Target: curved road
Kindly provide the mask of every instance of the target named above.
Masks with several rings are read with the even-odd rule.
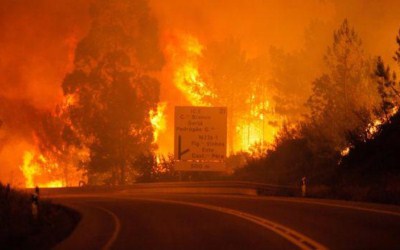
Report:
[[[203,194],[174,192],[140,192],[132,190],[126,190],[104,193],[85,193],[50,195],[54,201],[73,207],[82,213],[83,217],[72,235],[56,247],[56,249],[400,249],[400,207],[393,206],[337,201],[293,198],[208,194],[202,189]]]

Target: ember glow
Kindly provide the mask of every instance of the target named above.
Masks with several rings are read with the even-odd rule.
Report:
[[[347,147],[341,151],[341,156],[347,156],[348,155],[350,151],[350,147]]]

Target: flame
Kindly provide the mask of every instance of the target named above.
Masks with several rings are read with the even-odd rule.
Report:
[[[156,111],[152,110],[149,111],[150,119],[153,129],[153,136],[154,140],[153,142],[157,144],[159,136],[160,133],[165,131],[166,129],[166,121],[165,110],[167,106],[167,102],[160,102],[157,106],[157,107]]]
[[[86,179],[83,172],[77,168],[78,162],[83,162],[89,160],[90,153],[88,148],[79,149],[74,147],[70,147],[61,153],[64,157],[50,154],[46,156],[41,154],[39,150],[28,150],[24,152],[23,158],[23,162],[20,169],[25,179],[25,188],[31,188],[36,186],[43,187],[55,187],[78,186],[81,181],[86,181]]]
[[[41,151],[39,145],[41,144],[40,139],[36,136],[34,136],[34,144],[30,150],[26,150],[23,155],[23,164],[19,167],[25,179],[25,185],[28,189],[36,186],[45,187],[55,187],[78,186],[80,182],[85,180],[83,171],[77,168],[80,162],[87,162],[90,156],[90,151],[88,147],[83,146],[79,148],[65,144],[57,148],[55,146]],[[77,103],[77,96],[73,94],[64,96],[63,101],[53,114],[54,118],[61,119],[66,110]],[[68,124],[71,123],[67,120],[63,120]]]
[[[166,52],[169,56],[172,64],[174,68],[173,81],[175,85],[192,105],[197,106],[211,106],[211,102],[205,101],[205,97],[216,98],[216,95],[208,88],[206,83],[201,78],[198,67],[198,61],[202,55],[203,47],[197,38],[191,35],[185,34],[181,34],[177,36],[178,43],[170,43],[167,47]]]
[[[171,77],[174,86],[191,105],[198,106],[211,106],[217,103],[218,96],[201,76],[199,67],[204,48],[199,39],[192,35],[183,33],[176,35],[166,46],[166,52],[172,72]],[[25,178],[25,187],[33,187],[37,185],[44,187],[62,187],[76,185],[82,180],[83,173],[76,168],[79,162],[89,159],[90,151],[87,147],[81,149],[65,146],[55,152],[42,152],[38,150],[40,142],[35,142],[34,149],[24,152],[23,163],[20,168]],[[253,152],[254,145],[261,145],[263,150],[274,141],[280,128],[276,121],[284,120],[276,116],[272,105],[267,97],[260,98],[260,93],[254,93],[244,104],[246,111],[228,110],[228,112],[236,113],[238,118],[229,125],[233,128],[229,131],[235,138],[232,142],[234,151],[230,152],[244,151]],[[159,145],[167,140],[160,140],[160,134],[168,132],[172,135],[173,128],[167,131],[167,109],[178,104],[173,98],[170,102],[164,101],[158,103],[157,108],[148,112],[153,131],[153,143],[158,145],[157,167],[156,172],[166,171],[161,162],[161,154],[165,155],[170,152],[161,152],[159,151],[173,148]],[[65,95],[58,111],[53,114],[62,119],[64,112],[79,102],[78,94]],[[139,133],[143,132],[133,128],[132,133]],[[63,119],[70,126],[70,121]]]
[[[367,128],[367,132],[370,138],[371,136],[371,138],[379,131],[379,127],[382,125],[382,121],[381,119],[377,119],[375,120],[371,123],[369,125]]]
[[[38,172],[38,168],[36,164],[31,164],[33,157],[33,153],[28,151],[29,152],[25,152],[23,158],[23,164],[21,168],[21,170],[25,178],[25,186],[28,188],[34,187],[34,183],[33,179],[34,175]]]
[[[368,124],[367,128],[366,129],[367,135],[367,139],[371,139],[374,138],[374,137],[379,130],[382,124],[385,124],[386,122],[390,122],[390,118],[396,114],[399,110],[399,107],[395,106],[389,113],[381,117],[376,118],[375,120]]]
[[[177,32],[168,37],[165,52],[169,62],[171,73],[170,77],[174,85],[190,104],[194,106],[212,106],[216,104],[219,106],[224,105],[221,100],[228,98],[223,96],[219,97],[207,83],[200,74],[199,63],[203,56],[203,51],[205,47],[200,40],[191,34]],[[242,103],[246,108],[242,110],[233,110],[228,108],[228,115],[235,113],[235,118],[227,125],[233,129],[228,129],[228,143],[233,145],[228,145],[230,153],[234,153],[238,151],[252,151],[255,145],[261,145],[264,150],[274,142],[276,136],[284,119],[275,115],[275,112],[269,100],[265,94],[261,97],[261,93],[256,93],[249,97],[247,103]],[[183,104],[176,100],[170,100],[169,107]],[[173,128],[167,128],[169,133],[173,134]],[[163,145],[162,148],[171,148],[173,147]],[[159,135],[155,131],[155,137]]]
[[[167,170],[163,167],[161,157],[162,159],[162,155],[159,155],[159,154],[155,156],[156,161],[156,165],[153,170],[154,173],[165,173]]]
[[[48,181],[42,181],[43,177],[47,175],[51,176],[53,168],[58,169],[58,163],[49,163],[47,159],[42,155],[37,155],[32,151],[25,151],[23,158],[23,164],[20,168],[25,178],[25,184],[26,188],[32,188],[36,186],[45,187],[62,187],[66,184],[61,180],[57,179]]]
[[[23,163],[20,168],[25,178],[25,187],[30,188],[37,186],[42,187],[55,187],[78,186],[80,181],[84,181],[83,172],[76,167],[78,160],[81,161],[85,158],[87,160],[89,156],[88,149],[81,149],[71,148],[66,154],[68,155],[68,159],[64,162],[57,157],[44,156],[43,154],[38,153],[38,151],[32,150],[25,151],[23,158]]]
[[[384,116],[376,118],[375,120],[368,124],[368,125],[365,131],[367,132],[367,138],[364,139],[373,139],[374,137],[380,130],[381,125],[385,124],[385,123],[390,121],[390,118],[396,114],[399,110],[399,107],[395,106],[389,113]],[[349,147],[344,148],[340,153],[342,157],[346,156],[349,154],[351,146],[347,146]]]
[[[64,97],[64,107],[67,108],[74,105],[78,102],[78,99],[77,94],[69,94]]]
[[[249,105],[253,107],[251,107],[249,114],[242,116],[237,123],[236,128],[236,133],[238,137],[235,144],[235,149],[239,149],[246,152],[252,151],[255,146],[260,147],[260,149],[265,151],[266,148],[274,142],[277,135],[280,129],[281,124],[277,125],[270,121],[278,121],[278,123],[282,123],[283,119],[276,116],[274,111],[270,106],[270,102],[267,100],[258,103],[254,105]],[[254,94],[248,102],[252,102],[256,99]]]
[[[41,187],[50,188],[54,188],[65,187],[65,184],[60,180],[54,180],[56,181],[52,181],[42,184],[38,185]]]
[[[347,147],[341,151],[341,156],[347,156],[348,155],[350,151],[350,147]]]

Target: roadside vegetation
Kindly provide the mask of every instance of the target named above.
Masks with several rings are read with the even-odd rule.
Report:
[[[234,174],[235,179],[258,181],[287,185],[300,186],[300,180],[304,175],[307,179],[308,187],[307,195],[313,197],[330,198],[391,203],[400,204],[400,152],[400,83],[397,79],[395,71],[386,65],[381,58],[369,59],[367,55],[363,55],[361,40],[345,20],[334,34],[333,44],[327,50],[325,57],[327,71],[313,82],[313,91],[306,104],[309,112],[304,114],[306,119],[293,125],[284,127],[281,131],[275,144],[265,155],[258,159],[247,159],[244,167],[236,170]],[[399,47],[394,56],[394,64],[400,67],[400,32],[396,40]]]
[[[80,219],[79,213],[67,208],[54,204],[48,200],[39,200],[37,219],[32,215],[32,201],[31,194],[8,187],[0,183],[0,245],[2,249],[49,249],[53,247],[68,236],[76,226]]]
[[[153,164],[141,164],[145,166],[154,166],[147,168],[147,174],[142,175],[139,181],[209,180],[230,180],[251,181],[300,188],[302,178],[307,177],[307,196],[312,197],[395,203],[400,203],[400,142],[400,83],[396,77],[395,70],[391,70],[380,57],[373,58],[364,52],[361,39],[346,19],[345,19],[334,33],[332,44],[328,47],[324,56],[325,71],[312,82],[312,92],[304,105],[306,109],[301,120],[284,124],[281,129],[274,144],[268,148],[264,148],[260,145],[255,145],[253,152],[241,152],[231,155],[226,161],[231,170],[230,174],[206,173],[177,173],[173,171],[173,157],[161,158],[158,165],[154,157]],[[394,64],[400,67],[400,32],[397,38],[398,50],[394,53]],[[286,73],[290,74],[290,67]]]
[[[304,45],[298,45],[299,49],[288,52],[273,46],[261,53],[249,53],[238,37],[213,40],[203,44],[192,34],[163,34],[147,0],[133,0],[93,1],[90,14],[91,22],[88,31],[76,45],[72,67],[62,81],[63,102],[53,111],[39,112],[25,107],[25,103],[17,105],[3,101],[4,110],[27,110],[34,115],[29,120],[36,120],[32,133],[36,145],[32,152],[26,152],[22,169],[27,180],[26,187],[42,181],[67,186],[75,184],[94,186],[125,186],[136,182],[226,180],[249,181],[300,188],[302,179],[307,181],[307,196],[400,203],[399,131],[400,84],[394,72],[400,69],[400,33],[397,37],[398,48],[391,63],[385,63],[381,57],[368,54],[364,49],[362,39],[346,18],[334,28],[332,40],[321,39],[325,26],[317,22],[309,24],[304,36]],[[168,83],[160,73],[164,67],[170,70],[175,82],[172,89],[194,106],[225,106],[228,110],[227,124],[228,130],[227,137],[229,156],[227,160],[228,172],[223,173],[174,171],[174,159],[172,155],[157,156],[158,136],[157,115],[164,115],[161,101],[162,83]],[[24,120],[12,123],[17,112],[2,112],[0,125],[4,122],[4,134],[13,134],[11,127],[32,123]],[[20,193],[20,213],[26,215],[23,221],[28,223],[29,197]],[[36,224],[45,225],[49,220],[46,213],[52,214],[58,206],[43,204],[43,221]],[[3,211],[14,211],[5,200]],[[167,106],[171,108],[178,103],[170,102]],[[4,227],[15,226],[6,222]],[[33,225],[23,230],[39,226]]]

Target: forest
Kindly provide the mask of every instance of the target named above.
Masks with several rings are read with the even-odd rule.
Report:
[[[176,0],[169,4],[144,0],[112,0],[78,1],[71,7],[66,0],[56,4],[48,0],[42,0],[35,4],[10,2],[0,4],[0,19],[4,36],[0,38],[0,161],[0,178],[2,182],[24,187],[61,187],[83,185],[127,185],[138,182],[193,180],[239,180],[298,187],[303,176],[307,178],[309,196],[392,202],[399,202],[400,176],[398,161],[400,82],[396,75],[400,68],[400,33],[393,32],[393,27],[400,28],[392,12],[394,3],[385,0],[380,9],[371,1],[365,9],[365,17],[358,16],[352,9],[363,4],[355,0],[347,5],[339,1],[311,1],[305,4],[288,2],[280,3],[251,1],[247,3],[233,2],[229,4],[221,2],[197,4]],[[227,107],[227,170],[222,173],[192,172],[180,173],[174,171],[173,140],[173,111],[175,106]],[[373,17],[383,13],[381,22],[371,21]],[[291,12],[297,7],[299,14]]]

